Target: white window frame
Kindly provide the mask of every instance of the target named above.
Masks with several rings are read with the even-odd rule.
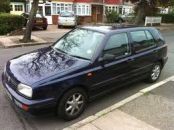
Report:
[[[74,11],[77,16],[91,16],[91,5],[90,4],[82,3],[76,3],[78,4],[74,4]]]
[[[52,4],[52,14],[54,15],[58,15],[61,13],[59,12],[68,11],[73,11],[73,3],[65,2],[56,2],[58,3],[54,2]]]
[[[28,2],[26,5],[26,12],[29,13],[30,11],[30,4]]]
[[[117,5],[105,5],[105,10],[112,11],[112,10],[117,11],[118,14],[119,12],[119,7],[121,6]]]
[[[19,11],[21,11],[19,12],[24,11],[24,9],[23,4],[14,4],[14,11]],[[17,6],[19,7],[16,7]],[[18,10],[16,10],[16,9],[17,9]]]

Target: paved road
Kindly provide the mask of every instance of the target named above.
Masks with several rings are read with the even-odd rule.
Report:
[[[112,104],[116,103],[125,98],[137,92],[141,89],[146,87],[150,85],[143,82],[138,82],[138,83],[119,89],[112,93],[101,98],[97,99],[93,102],[89,104],[88,108],[83,115],[79,118],[73,121],[69,122],[65,122],[55,116],[51,114],[47,114],[42,116],[33,116],[23,113],[9,102],[6,96],[2,87],[0,85],[0,112],[1,114],[0,119],[0,123],[1,129],[5,129],[11,130],[15,129],[22,130],[52,130],[57,129],[57,130],[61,129],[78,121],[105,108],[112,105]],[[162,73],[160,80],[164,79],[172,75],[174,75],[174,46],[173,42],[174,40],[174,31],[172,32],[167,32],[163,33],[169,46],[169,60]],[[30,47],[26,47],[9,49],[0,49],[0,74],[2,73],[5,62],[9,59],[15,56],[20,54],[25,53],[38,48],[39,48],[44,46],[34,46]]]

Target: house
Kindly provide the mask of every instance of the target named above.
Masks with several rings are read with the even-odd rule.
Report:
[[[25,0],[10,0],[11,11],[9,12],[12,14],[19,15],[25,12]]]
[[[48,22],[48,24],[57,24],[58,20],[59,13],[63,11],[73,11],[79,18],[81,23],[82,22],[88,23],[92,22],[96,23],[99,22],[103,22],[105,14],[105,11],[106,9],[111,10],[115,9],[118,13],[122,14],[126,13],[131,12],[132,8],[132,6],[124,5],[123,0],[46,0],[45,4],[43,1],[44,0],[40,0],[39,3],[39,7],[38,12],[42,14],[47,18]],[[12,2],[11,3],[12,7],[13,5],[13,10],[10,12],[16,14],[20,14],[25,11],[25,12],[29,12],[31,9],[32,1],[34,0],[27,0],[24,2],[19,2],[23,0],[18,0],[18,2]],[[21,7],[17,9],[14,8],[18,6],[19,4],[20,6]],[[26,7],[25,8],[25,9],[22,8]],[[25,2],[25,7],[24,5]],[[12,0],[14,1],[16,0]]]

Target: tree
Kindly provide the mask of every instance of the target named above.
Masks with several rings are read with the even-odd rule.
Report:
[[[9,13],[10,11],[10,0],[1,0],[0,5],[0,13]]]
[[[38,9],[39,0],[33,0],[32,5],[31,11],[30,11],[29,15],[29,19],[27,23],[26,28],[23,39],[22,38],[22,42],[26,43],[31,41],[31,36],[32,28],[33,24],[32,26],[34,18]]]
[[[169,5],[174,4],[174,0],[124,0],[127,2],[129,1],[135,4],[136,5],[135,7],[136,13],[135,24],[139,25],[140,24],[144,23],[144,20],[145,16],[150,15],[154,15],[157,11],[157,6],[160,5],[165,5],[165,6]]]

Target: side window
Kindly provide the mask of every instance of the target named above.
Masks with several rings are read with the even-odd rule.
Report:
[[[150,45],[152,46],[156,44],[154,39],[151,33],[150,32],[146,30],[145,32],[147,37],[147,39]]]
[[[128,43],[128,38],[126,33],[122,33],[120,34],[116,34],[111,36],[108,41],[107,44],[104,49],[104,54],[111,54],[116,56],[117,57],[121,56],[126,55],[130,52],[129,49],[130,51]]]
[[[133,46],[135,50],[135,52],[141,51],[149,48],[155,45],[155,43],[151,34],[147,31],[135,31],[130,33],[133,41]]]

